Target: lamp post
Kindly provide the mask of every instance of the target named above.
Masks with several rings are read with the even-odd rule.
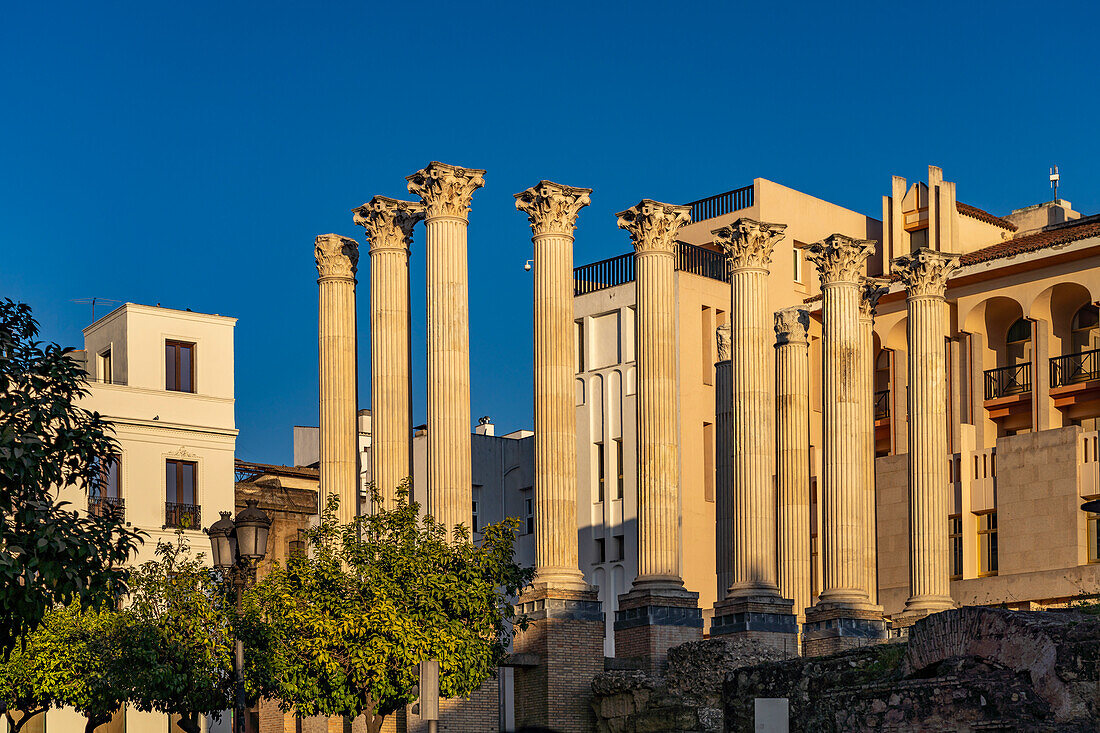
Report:
[[[206,531],[210,540],[213,565],[232,581],[236,594],[235,602],[237,613],[241,612],[243,591],[255,581],[256,565],[265,558],[269,530],[273,521],[258,506],[258,500],[248,499],[245,508],[238,513],[235,520],[230,518],[230,512],[220,512],[221,518]],[[237,638],[235,644],[236,706],[234,730],[238,733],[254,733],[247,715],[244,682],[244,648],[242,639]]]

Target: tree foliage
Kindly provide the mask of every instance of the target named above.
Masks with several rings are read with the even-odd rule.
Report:
[[[445,698],[469,695],[494,673],[506,649],[515,617],[510,601],[534,574],[513,562],[513,548],[518,521],[510,520],[483,528],[481,542],[473,544],[465,527],[456,527],[452,538],[432,517],[421,517],[418,504],[408,500],[407,488],[401,487],[396,505],[342,526],[335,520],[336,500],[329,502],[318,527],[310,531],[311,555],[298,554],[274,569],[247,595],[244,624],[249,631],[250,677],[256,691],[303,715],[366,715],[369,731],[379,731],[385,716],[415,700],[416,664],[429,658],[440,661],[440,692]],[[380,495],[375,494],[375,506],[382,506]]]
[[[31,633],[49,609],[79,599],[84,606],[100,606],[111,601],[125,590],[125,563],[140,543],[140,534],[126,527],[122,517],[109,512],[102,516],[79,515],[57,497],[60,490],[73,486],[95,491],[102,485],[104,465],[117,459],[119,451],[109,424],[99,415],[75,405],[86,393],[86,376],[69,349],[36,341],[38,326],[28,306],[7,300],[0,302],[0,589],[0,655],[7,653],[18,636]]]

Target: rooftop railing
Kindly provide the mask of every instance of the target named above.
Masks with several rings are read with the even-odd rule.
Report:
[[[742,209],[751,207],[754,202],[754,189],[753,184],[745,187],[712,196],[690,203],[692,222],[697,222],[716,217]]]
[[[992,369],[985,371],[985,400],[1032,392],[1031,364],[1027,362],[1021,364]]]
[[[634,254],[630,253],[574,268],[574,295],[578,296],[618,286],[635,280]],[[728,283],[730,278],[726,257],[724,253],[685,243],[678,243],[675,269]]]
[[[1050,358],[1050,377],[1051,387],[1057,387],[1087,381],[1100,379],[1100,349],[1094,349]]]

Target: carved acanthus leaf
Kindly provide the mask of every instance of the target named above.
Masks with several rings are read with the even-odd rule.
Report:
[[[892,271],[899,276],[906,288],[908,297],[933,296],[944,297],[948,278],[960,264],[959,258],[937,251],[922,248],[908,255],[897,258],[892,263]]]
[[[731,357],[731,333],[729,324],[723,324],[717,327],[716,333],[718,357],[718,361],[728,361]]]
[[[517,209],[526,213],[534,236],[549,234],[571,236],[576,226],[577,216],[581,208],[590,204],[590,196],[592,189],[567,186],[544,180],[534,186],[520,193],[514,195]]]
[[[808,258],[817,266],[822,285],[845,282],[850,283],[858,283],[867,259],[874,251],[876,242],[872,240],[860,240],[840,234],[832,234],[820,242],[805,246]]]
[[[777,311],[774,315],[774,326],[778,343],[782,344],[789,343],[803,343],[807,342],[810,322],[809,309],[795,306]]]
[[[726,253],[731,270],[750,268],[766,270],[770,264],[774,246],[785,237],[786,224],[767,223],[745,218],[739,218],[731,224],[712,231],[715,241]]]
[[[877,304],[880,298],[889,291],[889,280],[882,278],[862,277],[859,282],[860,292],[860,312],[862,318],[873,318],[876,314]]]
[[[424,218],[425,208],[423,203],[399,200],[383,196],[375,196],[367,203],[353,210],[354,223],[365,228],[372,253],[379,250],[402,249],[407,251],[412,242],[413,227]]]
[[[473,193],[484,185],[485,170],[465,168],[433,161],[429,165],[406,178],[408,191],[421,198],[426,208],[426,219],[446,216],[467,218]]]
[[[358,243],[353,239],[330,233],[317,236],[315,240],[315,258],[319,277],[337,277],[354,278],[356,272],[358,259]]]
[[[674,255],[677,247],[676,236],[680,229],[690,222],[690,207],[663,203],[648,199],[644,199],[636,205],[617,214],[618,226],[628,232],[637,253],[659,252]]]

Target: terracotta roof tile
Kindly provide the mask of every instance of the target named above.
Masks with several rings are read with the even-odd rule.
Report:
[[[957,211],[961,214],[1010,231],[1018,231],[1018,226],[1009,221],[978,208],[961,202],[956,202]]]
[[[965,266],[981,263],[1056,246],[1100,235],[1100,216],[1092,216],[1058,228],[1042,231],[1014,239],[1006,240],[961,256],[961,264]]]

